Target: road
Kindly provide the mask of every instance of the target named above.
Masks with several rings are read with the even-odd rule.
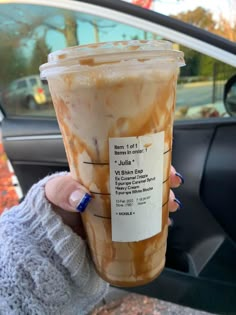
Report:
[[[177,90],[177,100],[176,107],[185,106],[190,106],[190,107],[203,105],[210,104],[212,103],[213,87],[213,86],[212,82],[200,82],[196,83],[182,85],[178,85]],[[216,101],[220,101],[223,100],[223,85],[222,83],[218,83],[216,87]]]
[[[212,82],[198,82],[194,83],[190,83],[177,86],[177,101],[176,106],[177,108],[183,106],[193,107],[205,105],[213,103],[212,102],[213,86]],[[55,115],[54,110],[52,105],[48,107],[43,105],[39,110],[33,110],[22,108],[17,107],[17,113],[8,113],[15,115],[15,114],[20,115],[29,116],[33,115],[34,116],[45,116],[47,117]],[[218,82],[216,89],[216,101],[223,101],[223,84]]]

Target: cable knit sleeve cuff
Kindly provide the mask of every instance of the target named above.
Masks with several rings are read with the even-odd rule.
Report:
[[[107,291],[108,285],[97,275],[89,255],[86,243],[67,226],[63,224],[61,217],[54,212],[51,205],[46,198],[44,188],[47,181],[57,176],[62,176],[68,173],[64,172],[48,176],[34,185],[32,187],[21,204],[17,208],[15,212],[17,219],[28,226],[29,233],[31,233],[39,240],[45,239],[49,240],[52,245],[52,248],[61,259],[63,265],[69,272],[72,279],[82,294],[92,294],[99,295],[100,299]]]

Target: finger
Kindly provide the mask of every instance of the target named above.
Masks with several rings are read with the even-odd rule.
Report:
[[[168,207],[170,212],[174,212],[181,208],[182,206],[181,202],[175,197],[175,195],[171,189],[170,191],[169,198]]]
[[[172,188],[176,188],[180,186],[180,185],[184,183],[184,179],[183,177],[180,173],[176,172],[175,168],[172,166],[171,165],[170,180],[170,185]]]
[[[47,182],[45,188],[45,193],[48,200],[55,205],[60,208],[68,211],[77,212],[83,212],[86,208],[88,204],[91,199],[91,196],[86,188],[81,185],[80,183],[73,179],[71,175],[67,173],[67,175],[55,177]]]
[[[169,227],[173,227],[174,226],[174,222],[173,218],[168,218],[168,225]]]

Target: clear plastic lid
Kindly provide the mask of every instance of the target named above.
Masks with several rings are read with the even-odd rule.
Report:
[[[108,42],[70,47],[50,53],[48,56],[48,63],[44,64],[40,66],[41,77],[45,78],[64,72],[84,70],[85,67],[98,67],[104,65],[108,65],[120,63],[122,61],[136,60],[143,63],[144,62],[153,59],[170,62],[175,62],[177,66],[181,66],[185,65],[183,52],[172,49],[172,42],[161,40],[152,40],[148,41],[144,40],[131,40],[129,41],[124,41]]]

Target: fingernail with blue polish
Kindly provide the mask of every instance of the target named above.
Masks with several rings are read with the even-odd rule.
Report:
[[[69,199],[71,206],[77,210],[79,212],[84,212],[87,206],[91,199],[91,195],[83,191],[79,190],[78,190],[76,191],[75,191],[71,194]]]
[[[80,213],[81,211],[81,213],[85,211],[86,208],[91,199],[91,196],[87,193],[85,193],[81,200],[78,204],[76,208]]]
[[[176,198],[175,197],[174,201],[178,206],[177,210],[181,209],[182,207],[182,203]]]
[[[180,184],[184,184],[184,178],[180,173],[176,172],[175,175],[176,176],[179,178],[180,178],[181,182]]]

